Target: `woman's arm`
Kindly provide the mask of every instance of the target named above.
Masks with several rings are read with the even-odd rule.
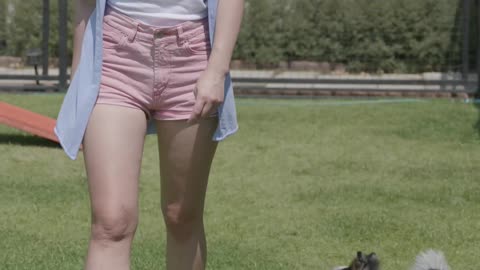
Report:
[[[188,122],[190,123],[197,120],[200,117],[205,117],[214,112],[217,106],[224,101],[224,83],[225,77],[229,70],[230,62],[240,29],[244,11],[244,0],[218,0],[218,4],[213,46],[206,69],[202,74],[197,82],[196,97],[196,102],[191,116]]]
[[[96,0],[76,0],[74,8],[74,31],[73,52],[72,67],[71,78],[73,78],[73,74],[75,73],[80,57],[82,45],[83,38],[86,26],[89,18],[96,5]]]
[[[228,73],[230,62],[240,29],[244,8],[244,0],[219,0],[218,5],[215,30],[215,35],[211,54],[208,65],[209,68],[221,73]]]

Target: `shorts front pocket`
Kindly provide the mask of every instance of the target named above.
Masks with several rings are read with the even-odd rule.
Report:
[[[198,34],[196,34],[188,38],[187,39],[185,43],[185,47],[188,53],[193,54],[206,54],[211,50],[211,46],[209,38],[209,34],[208,31],[202,31]]]
[[[104,21],[103,26],[103,48],[106,49],[116,49],[124,44],[127,38],[127,35],[122,32],[122,31],[111,25],[108,22]]]

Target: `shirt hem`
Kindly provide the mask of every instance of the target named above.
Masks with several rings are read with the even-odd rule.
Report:
[[[214,137],[213,141],[221,141],[237,132],[239,128],[238,124],[234,129],[220,137]]]
[[[53,130],[58,139],[61,146],[66,155],[72,160],[76,160],[76,155],[72,153],[71,153],[67,150],[66,146],[63,141],[63,138],[58,131],[56,125]]]

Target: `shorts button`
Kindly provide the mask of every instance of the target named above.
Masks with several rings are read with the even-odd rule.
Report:
[[[164,36],[165,35],[161,32],[155,32],[154,35],[155,38],[160,38]]]

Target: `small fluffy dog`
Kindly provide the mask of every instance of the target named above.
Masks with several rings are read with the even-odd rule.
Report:
[[[416,259],[410,270],[450,270],[450,269],[444,255],[441,251],[437,251],[430,249],[417,255]],[[349,266],[345,266],[337,267],[333,270],[380,270],[380,263],[378,258],[376,254],[372,252],[371,254],[365,255],[359,250],[356,257],[352,261]]]

